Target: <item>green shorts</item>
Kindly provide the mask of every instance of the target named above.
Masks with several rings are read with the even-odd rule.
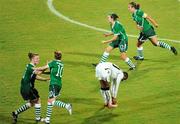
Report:
[[[154,36],[156,35],[156,34],[153,27],[150,28],[150,29],[145,32],[141,32],[139,37],[138,40],[139,42],[143,42],[147,40],[148,39],[149,39]]]
[[[53,98],[57,97],[60,93],[61,87],[58,85],[49,85],[49,96],[47,97],[52,98]]]
[[[22,95],[23,99],[27,101],[28,100],[32,101],[33,100],[39,99],[40,97],[38,92],[37,89],[33,88],[29,89],[31,90],[26,91],[25,92],[22,88],[20,92],[21,92],[21,97]]]
[[[128,48],[128,40],[126,39],[120,39],[122,40],[117,40],[110,43],[109,45],[114,48],[119,48],[119,51],[122,52],[126,52]]]

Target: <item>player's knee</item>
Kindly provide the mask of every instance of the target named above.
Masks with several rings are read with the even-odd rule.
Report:
[[[36,103],[34,106],[36,107],[34,108],[40,108],[41,106],[41,104],[40,103]]]
[[[137,47],[141,47],[143,43],[142,41],[138,40],[137,45]]]
[[[158,42],[152,41],[150,42],[155,46],[159,46],[159,42],[157,41]]]
[[[140,41],[138,41],[136,45],[138,47],[140,47]]]
[[[29,102],[25,104],[27,105],[26,106],[30,107],[34,106]]]
[[[122,54],[121,52],[120,58],[125,61],[127,57],[126,53],[124,51]]]
[[[40,102],[39,98],[37,98],[35,99],[30,101],[30,103],[34,105],[35,104]]]
[[[157,46],[159,45],[155,43],[151,43],[155,46]]]
[[[54,105],[55,99],[54,98],[52,99],[48,99],[48,105]]]

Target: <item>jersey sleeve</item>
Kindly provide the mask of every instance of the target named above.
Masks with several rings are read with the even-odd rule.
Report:
[[[113,31],[114,35],[120,35],[122,29],[120,24],[116,24],[116,26],[114,28],[114,33]]]
[[[138,10],[137,13],[138,16],[145,18],[147,17],[147,14],[142,11],[143,10]]]
[[[28,66],[27,68],[27,72],[30,74],[34,73],[33,67]]]
[[[53,61],[52,61],[48,63],[48,67],[51,68],[53,67]]]

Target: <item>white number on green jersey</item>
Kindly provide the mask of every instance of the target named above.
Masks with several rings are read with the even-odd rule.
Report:
[[[58,77],[62,77],[63,71],[63,66],[62,66],[58,64],[58,70],[56,76]]]

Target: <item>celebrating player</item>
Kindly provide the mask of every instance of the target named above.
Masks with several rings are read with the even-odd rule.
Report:
[[[21,81],[21,86],[20,91],[22,96],[25,101],[27,101],[26,104],[23,105],[19,108],[13,112],[12,111],[12,116],[15,124],[17,121],[18,115],[21,113],[34,106],[35,108],[36,119],[35,117],[36,122],[42,121],[41,120],[41,108],[40,97],[37,90],[34,87],[34,83],[37,78],[37,80],[46,81],[50,79],[48,78],[44,78],[37,75],[41,73],[40,71],[34,71],[33,69],[39,62],[39,55],[36,53],[28,53],[28,56],[30,60],[30,62],[31,63],[27,64],[26,69]]]
[[[112,33],[108,33],[104,34],[106,38],[107,37],[113,35],[113,38],[109,40],[101,42],[103,43],[106,44],[104,43],[109,43],[109,45],[105,50],[105,51],[102,56],[100,62],[100,63],[102,62],[106,62],[109,56],[109,54],[113,49],[118,48],[119,48],[119,49],[121,53],[120,55],[121,59],[122,59],[129,65],[130,69],[131,70],[135,69],[135,65],[132,62],[127,56],[126,52],[128,48],[128,38],[126,34],[125,30],[121,23],[116,19],[120,18],[114,13],[107,16],[108,20],[108,21],[110,24]]]
[[[164,42],[160,41],[158,41],[156,34],[153,27],[149,22],[150,21],[155,27],[159,27],[158,26],[157,22],[153,19],[147,14],[143,12],[140,8],[140,5],[135,3],[136,2],[130,2],[128,6],[128,10],[132,13],[133,20],[136,22],[137,26],[137,27],[140,31],[140,35],[138,39],[137,46],[137,51],[138,55],[133,57],[136,60],[144,60],[143,51],[143,46],[142,46],[144,42],[148,39],[149,39],[154,46],[158,46],[162,48],[165,48],[171,51],[176,55],[177,55],[177,51],[176,51],[175,47],[171,46],[168,44]]]
[[[55,60],[52,61],[46,65],[42,67],[36,68],[35,69],[35,70],[42,71],[43,71],[49,68],[50,70],[50,77],[49,94],[48,103],[47,107],[47,111],[45,120],[44,120],[46,124],[50,124],[50,119],[52,112],[52,107],[55,106],[61,107],[67,109],[70,115],[72,114],[72,106],[71,104],[62,102],[63,101],[56,100],[57,97],[60,93],[60,91],[62,87],[62,79],[63,69],[64,65],[61,60],[62,56],[62,53],[59,51],[55,51],[54,54]]]
[[[116,99],[120,82],[127,79],[128,77],[128,73],[124,72],[121,70],[115,65],[109,62],[102,62],[104,63],[99,63],[96,67],[96,76],[100,82],[101,86],[101,90],[100,91],[102,96],[104,100],[104,106],[106,106],[110,108],[114,108],[117,107],[117,103]],[[111,82],[111,91],[110,88],[110,80]]]

